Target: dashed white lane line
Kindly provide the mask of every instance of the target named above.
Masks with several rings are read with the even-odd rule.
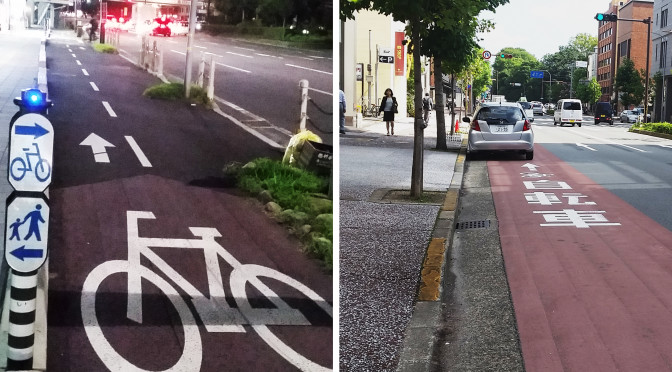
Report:
[[[90,84],[93,90],[95,91],[99,91],[99,89],[95,83],[94,82],[90,82]]]
[[[80,61],[78,60],[76,60],[77,65],[81,66],[82,65]]]
[[[172,50],[170,51],[178,54],[186,56],[186,54],[187,53],[174,50]]]
[[[152,166],[148,159],[135,141],[132,136],[125,136],[125,138],[133,150],[136,156],[139,160],[142,166],[145,167],[152,167]]]
[[[85,50],[85,48],[80,46],[79,48],[82,50]]]
[[[239,49],[251,51],[255,51],[255,49],[242,47],[237,47],[237,46],[233,48]]]
[[[225,52],[228,54],[234,55],[247,58],[254,58],[251,56],[242,54],[231,52]]]
[[[71,54],[72,53],[72,49],[69,48],[68,50]]]
[[[314,59],[313,58],[305,57],[298,57],[306,60],[308,60],[313,61]]]
[[[221,63],[217,63],[215,64],[219,65],[232,69],[243,72],[247,73],[251,73],[251,71],[246,70],[231,66]]]
[[[284,59],[283,57],[271,55],[259,53],[255,53],[255,55],[261,56],[264,57],[268,57],[280,59]]]
[[[319,70],[309,68],[295,65],[291,64],[284,64],[287,66],[302,69],[315,72],[324,74],[333,75],[333,73]]]
[[[75,54],[73,52],[72,54],[73,58],[77,58]]]
[[[223,58],[223,56],[221,55],[209,52],[204,52],[205,55],[212,55],[216,57]]]
[[[196,45],[193,47],[203,49],[207,49],[207,47],[203,46],[198,46]]]
[[[89,74],[86,69],[82,69],[82,71],[85,76],[89,76]]]
[[[110,105],[107,101],[102,101],[103,106],[104,106],[108,113],[111,117],[117,117],[116,113],[113,110]]]
[[[619,143],[608,139],[600,138],[589,135],[588,134],[579,132],[575,130],[569,129],[570,132],[573,132],[578,135],[582,135],[598,141],[605,142],[613,145],[620,146],[641,152],[645,153],[648,151],[643,150],[630,146]]]

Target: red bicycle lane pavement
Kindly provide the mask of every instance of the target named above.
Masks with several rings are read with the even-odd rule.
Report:
[[[515,312],[526,371],[672,371],[672,243],[672,233],[543,148],[537,145],[534,161],[488,161],[488,169],[497,216],[504,260]]]

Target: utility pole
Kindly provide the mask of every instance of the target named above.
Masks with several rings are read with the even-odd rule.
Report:
[[[190,94],[192,77],[192,51],[194,42],[195,28],[196,17],[197,9],[197,0],[191,0],[190,10],[189,25],[189,29],[187,43],[186,57],[185,78],[184,84],[185,86],[185,98],[189,98]]]
[[[367,77],[366,77],[368,89],[368,102],[369,108],[372,104],[371,99],[371,86],[372,78],[371,74],[372,70],[371,62],[372,64],[371,57],[371,30],[369,30],[369,62],[367,66]]]
[[[646,65],[645,88],[645,94],[644,117],[644,122],[648,122],[647,116],[649,103],[648,101],[649,93],[649,78],[650,50],[651,28],[651,17],[649,17],[645,20],[642,21],[647,24],[647,48]]]

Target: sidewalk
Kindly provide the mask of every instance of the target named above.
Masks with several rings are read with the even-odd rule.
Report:
[[[429,277],[436,285],[441,280],[436,275],[445,259],[445,243],[451,237],[457,193],[462,177],[463,155],[459,155],[459,142],[448,152],[432,150],[436,145],[436,118],[434,112],[425,133],[424,160],[424,201],[418,203],[404,197],[410,192],[413,144],[413,118],[396,118],[394,136],[386,136],[385,122],[365,119],[359,128],[346,127],[347,133],[340,137],[341,178],[340,225],[340,371],[394,371],[401,367],[419,363],[428,365],[433,343],[433,330],[438,320],[440,301],[417,301],[417,294],[427,289],[425,280]],[[438,257],[427,254],[429,244],[430,250],[438,248]],[[432,256],[438,266],[431,267]]]

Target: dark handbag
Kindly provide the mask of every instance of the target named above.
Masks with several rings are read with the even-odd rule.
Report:
[[[394,112],[395,114],[398,113],[398,105],[395,99],[394,104]]]

